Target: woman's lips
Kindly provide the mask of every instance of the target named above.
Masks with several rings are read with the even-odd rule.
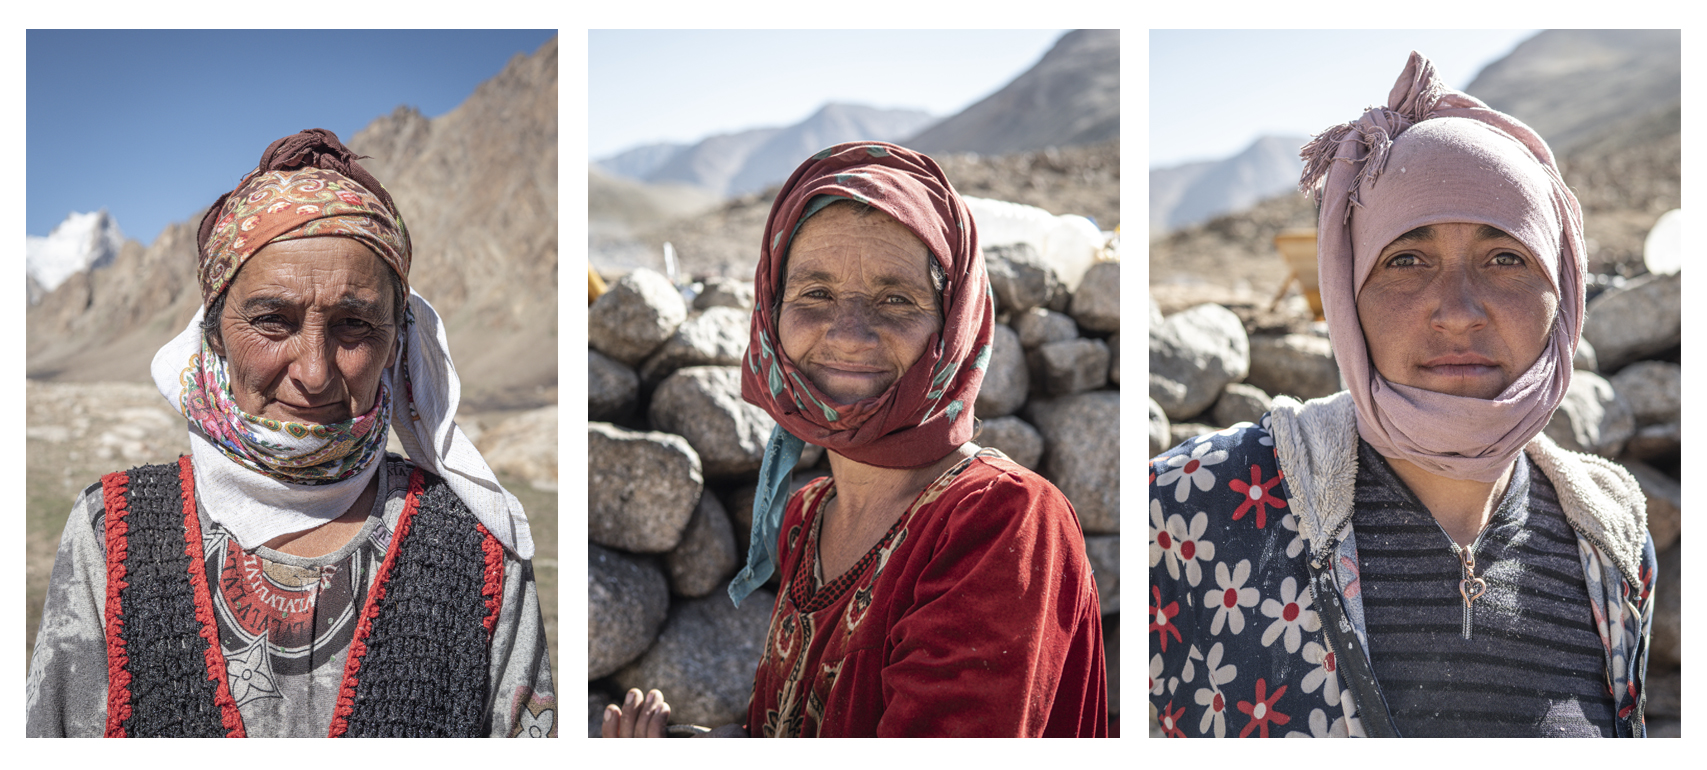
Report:
[[[1426,360],[1420,365],[1422,369],[1437,376],[1452,377],[1476,377],[1500,371],[1498,364],[1489,358],[1474,354],[1449,354]]]

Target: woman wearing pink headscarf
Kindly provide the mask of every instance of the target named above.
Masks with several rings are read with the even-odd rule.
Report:
[[[757,270],[752,336],[743,366],[743,396],[778,421],[760,471],[748,563],[728,589],[738,604],[776,573],[781,581],[745,724],[721,732],[763,737],[960,736],[1106,736],[1107,700],[1098,598],[1076,513],[1058,488],[1000,453],[972,444],[974,402],[992,351],[994,304],[970,212],[933,159],[880,141],[831,146],[804,162],[781,188],[768,220]],[[669,710],[656,689],[643,701],[637,691],[605,713],[604,736],[662,735]],[[827,448],[831,473],[789,497],[786,484],[806,442]]]
[[[1151,461],[1151,697],[1163,730],[1172,736],[1640,736],[1655,564],[1641,490],[1625,470],[1604,459],[1563,450],[1541,432],[1567,391],[1584,308],[1582,214],[1543,139],[1522,123],[1442,84],[1427,60],[1414,52],[1384,106],[1322,133],[1304,149],[1303,189],[1318,196],[1320,280],[1332,345],[1348,391],[1303,403],[1281,396],[1263,422],[1193,439]]]

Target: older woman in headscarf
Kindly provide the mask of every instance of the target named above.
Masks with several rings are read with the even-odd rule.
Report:
[[[1542,432],[1569,385],[1584,307],[1582,214],[1543,139],[1522,123],[1440,83],[1429,61],[1414,52],[1385,105],[1323,133],[1305,148],[1302,188],[1318,195],[1320,287],[1335,356],[1349,391],[1303,403],[1282,396],[1259,426],[1245,424],[1188,441],[1151,461],[1151,697],[1164,731],[1173,736],[1642,736],[1643,677],[1653,608],[1654,551],[1646,532],[1644,496],[1630,474],[1606,459],[1563,450]]]
[[[27,734],[77,736],[511,736],[552,732],[555,703],[531,564],[533,545],[524,514],[453,420],[460,390],[438,316],[408,285],[411,240],[393,199],[331,132],[316,128],[273,142],[255,170],[207,211],[198,235],[202,311],[154,357],[153,376],[164,397],[187,419],[191,453],[177,462],[109,474],[77,500],[59,547],[28,679]],[[395,429],[411,460],[385,453],[388,429]]]
[[[934,160],[891,143],[863,142],[832,146],[803,163],[780,190],[767,222],[757,271],[752,336],[743,366],[743,395],[778,421],[763,461],[747,565],[729,587],[737,604],[777,571],[781,580],[744,727],[730,731],[756,736],[1106,736],[1106,689],[1098,599],[1076,512],[1057,488],[996,450],[975,446],[973,404],[991,354],[994,304],[971,215]],[[605,710],[605,736],[661,734],[669,711],[660,693],[630,692],[626,705]],[[807,442],[827,448],[831,473],[788,497],[788,476]]]

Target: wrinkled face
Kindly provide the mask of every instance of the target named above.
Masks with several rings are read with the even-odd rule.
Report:
[[[880,395],[924,354],[931,336],[943,328],[937,296],[929,275],[927,248],[910,230],[883,212],[858,213],[849,207],[832,205],[807,220],[795,235],[788,253],[785,284],[776,326],[782,350],[820,391],[844,405]]]
[[[210,342],[214,350],[227,358],[231,386],[237,406],[251,415],[307,424],[331,424],[366,413],[375,402],[384,368],[394,359],[397,330],[394,325],[393,300],[387,271],[391,269],[366,246],[348,238],[316,237],[271,243],[256,252],[230,283],[220,321],[221,339]]]
[[[1417,228],[1401,236],[1383,249],[1357,297],[1357,308],[1372,364],[1388,381],[1446,394],[1486,399],[1495,398],[1541,356],[1558,312],[1559,296],[1534,254],[1508,234],[1484,224],[1450,223]]]

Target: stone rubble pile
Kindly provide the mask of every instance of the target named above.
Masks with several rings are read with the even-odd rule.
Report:
[[[588,558],[589,736],[599,733],[600,711],[630,687],[662,690],[672,706],[672,722],[715,726],[743,720],[774,597],[776,578],[735,609],[724,588],[746,558],[757,475],[774,420],[740,398],[740,366],[749,337],[753,284],[724,278],[707,279],[691,301],[662,274],[641,268],[616,281],[589,307]],[[991,360],[974,411],[983,424],[974,442],[996,448],[1053,481],[1073,503],[1083,526],[1105,617],[1105,640],[1119,639],[1119,261],[1098,262],[1072,293],[1048,265],[1020,246],[985,250],[998,313]],[[825,451],[809,444],[794,474],[794,488],[830,471]],[[1119,678],[1119,644],[1105,648],[1110,683]],[[1110,718],[1118,716],[1118,701],[1111,686]]]
[[[1647,495],[1648,527],[1659,556],[1659,595],[1648,675],[1648,719],[1651,728],[1674,729],[1680,720],[1680,602],[1681,298],[1681,276],[1647,274],[1601,292],[1588,303],[1570,391],[1544,432],[1565,448],[1610,458],[1631,472]],[[1151,298],[1148,452],[1152,457],[1188,439],[1242,422],[1255,422],[1267,411],[1274,396],[1283,394],[1302,400],[1329,395],[1343,389],[1323,323],[1313,324],[1309,333],[1249,333],[1232,309],[1205,303],[1163,318]]]

